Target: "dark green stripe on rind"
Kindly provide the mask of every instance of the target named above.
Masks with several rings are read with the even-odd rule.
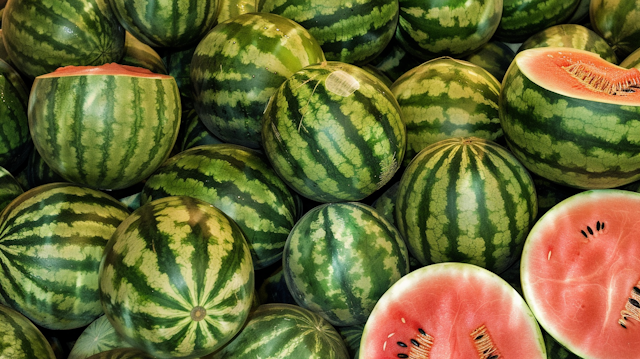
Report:
[[[37,327],[28,319],[13,309],[4,305],[0,305],[0,357],[4,358],[19,359],[55,359],[56,357],[50,345],[47,340]]]
[[[517,259],[525,239],[537,213],[537,201],[533,181],[522,165],[505,149],[492,142],[476,138],[454,138],[438,142],[424,149],[407,168],[400,181],[396,202],[396,224],[406,241],[411,253],[422,265],[450,261],[471,263],[498,273],[505,269]]]
[[[160,79],[118,75],[84,75],[40,78],[35,79],[28,108],[29,122],[35,146],[47,164],[68,181],[105,189],[116,189],[128,187],[147,177],[168,157],[177,137],[181,115],[181,104],[175,79],[168,77]]]
[[[500,119],[509,148],[526,167],[533,172],[552,181],[579,188],[611,188],[621,186],[640,179],[640,122],[639,118],[640,106],[628,106],[581,99],[559,95],[532,82],[519,69],[516,57],[503,82],[500,101]]]
[[[110,196],[96,190],[63,183],[55,183],[38,187],[23,193],[5,208],[0,219],[0,301],[17,309],[38,325],[52,329],[71,329],[86,326],[103,312],[98,295],[98,271],[104,247],[116,228],[130,213],[122,204]]]
[[[138,40],[134,36],[127,32],[125,40],[125,50],[122,59],[118,62],[121,64],[145,68],[155,73],[163,74],[167,74],[167,70],[162,59],[154,49]]]
[[[13,64],[20,70],[32,78],[53,71],[60,66],[75,65],[99,65],[120,60],[124,50],[125,32],[112,13],[107,0],[60,1],[56,0],[23,0],[10,2],[5,9],[2,22],[4,42]]]
[[[371,207],[357,202],[323,204],[311,209],[296,223],[287,241],[283,255],[283,266],[287,285],[295,301],[300,305],[320,315],[334,325],[342,326],[364,324],[377,300],[393,283],[409,272],[409,262],[407,248],[397,229]]]
[[[200,146],[183,152],[171,158],[146,181],[142,191],[142,203],[168,196],[182,195],[194,197],[210,203],[224,212],[236,222],[242,230],[250,246],[255,269],[260,269],[280,260],[285,241],[296,220],[296,205],[289,189],[268,164],[267,158],[257,151],[242,146],[226,144]]]
[[[263,0],[258,2],[257,7],[258,11],[277,14],[291,19],[300,24],[310,32],[312,36],[318,40],[328,60],[357,64],[364,64],[370,61],[380,54],[393,37],[398,22],[399,6],[397,0],[362,0],[355,2],[328,2],[305,0],[293,0],[285,1]]]
[[[590,23],[595,32],[602,36],[612,47],[618,56],[618,58],[624,58],[640,47],[640,27],[637,20],[640,15],[640,4],[636,1],[610,0],[592,0],[589,5]]]
[[[562,23],[569,19],[577,8],[581,0],[553,0],[549,1],[529,0],[503,0],[503,11],[498,28],[495,33],[495,38],[498,40],[513,43],[520,43],[524,41],[529,37],[551,26]]]
[[[403,158],[406,144],[406,132],[397,102],[386,86],[363,70],[352,65],[338,62],[328,62],[322,64],[309,66],[290,77],[273,96],[264,114],[262,134],[265,152],[277,173],[295,190],[302,195],[316,201],[325,202],[361,200],[383,186],[394,176]]]
[[[271,96],[284,81],[295,72],[308,65],[324,61],[324,55],[318,43],[304,28],[292,21],[279,15],[263,13],[250,13],[233,18],[216,26],[197,46],[191,62],[191,76],[195,97],[195,107],[201,120],[212,133],[223,141],[253,148],[260,148],[260,120],[265,107]]]
[[[122,223],[107,245],[100,269],[100,290],[105,312],[118,332],[124,335],[127,341],[158,357],[195,357],[207,355],[223,345],[239,331],[247,316],[252,300],[254,282],[253,269],[249,249],[241,231],[234,222],[210,204],[190,197],[167,197],[143,205]],[[191,316],[196,306],[205,309],[201,318]]]
[[[22,188],[19,183],[14,176],[5,169],[0,166],[0,211],[6,207],[10,202],[24,192]]]

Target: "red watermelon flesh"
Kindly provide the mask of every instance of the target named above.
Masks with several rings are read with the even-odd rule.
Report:
[[[492,272],[474,265],[462,263],[439,263],[420,268],[403,277],[386,292],[377,303],[365,326],[360,347],[359,359],[387,359],[398,358],[421,359],[499,359],[506,358],[531,359],[547,358],[544,344],[539,327],[523,299],[509,284]]]
[[[585,358],[602,359],[640,358],[640,267],[640,194],[621,190],[598,190],[579,193],[556,205],[539,220],[531,231],[525,243],[521,264],[521,279],[524,295],[537,319],[545,330],[568,349],[577,355]]]

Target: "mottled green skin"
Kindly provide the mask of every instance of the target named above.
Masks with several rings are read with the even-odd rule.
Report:
[[[510,43],[521,43],[531,36],[551,26],[563,23],[570,18],[577,8],[581,0],[554,0],[550,1],[538,0],[503,0],[504,9],[497,29],[495,33],[495,39]]]
[[[546,57],[546,51],[555,51],[554,48],[539,48],[520,52],[505,76],[500,97],[500,119],[508,146],[513,153],[531,172],[558,183],[583,189],[610,188],[621,186],[640,179],[640,106],[622,105],[560,95],[554,91],[551,84],[546,88],[529,80],[518,65],[518,58],[534,50]],[[588,57],[597,55],[584,51],[575,50]]]
[[[95,354],[119,348],[123,348],[132,347],[116,331],[111,324],[106,316],[102,315],[87,326],[76,340],[67,359],[85,359]]]
[[[602,58],[612,63],[617,64],[618,60],[613,48],[599,35],[593,31],[581,25],[575,24],[562,24],[549,27],[531,36],[525,41],[521,45],[517,51],[520,52],[527,49],[541,47],[567,47],[589,51],[596,53]]]
[[[0,167],[0,211],[6,207],[10,202],[24,192],[22,188],[19,183],[13,175],[4,168]]]
[[[605,39],[612,47],[618,56],[618,58],[624,58],[640,47],[640,2],[636,1],[614,0],[591,0],[589,10],[592,29]]]
[[[119,348],[95,354],[86,359],[157,359],[157,358],[144,351],[132,348]]]
[[[212,204],[222,211],[236,222],[241,229],[250,247],[254,268],[259,269],[266,267],[280,260],[286,239],[296,220],[296,205],[290,190],[269,165],[266,157],[256,150],[232,144],[216,144],[199,146],[182,152],[172,157],[147,179],[142,190],[142,203],[169,196],[181,195],[194,197]]]
[[[125,29],[145,44],[154,47],[182,47],[197,44],[206,33],[215,25],[219,1],[215,0],[152,0],[140,1],[118,0],[108,0],[115,16]]]
[[[0,216],[0,259],[1,265],[0,286],[0,302],[18,310],[38,325],[45,328],[59,330],[73,329],[88,325],[103,312],[98,293],[98,270],[105,245],[118,226],[129,214],[128,210],[114,198],[100,191],[65,183],[54,183],[37,187],[22,194],[7,206]]]
[[[318,43],[302,26],[282,16],[268,13],[248,13],[236,17],[219,24],[211,30],[196,48],[191,64],[190,72],[195,96],[195,108],[201,120],[214,135],[225,142],[237,144],[253,148],[260,148],[261,116],[270,97],[285,80],[303,67],[324,61],[324,54]]]
[[[35,325],[20,313],[9,307],[0,304],[0,357],[10,359],[57,359],[50,345],[45,337]]]
[[[497,28],[503,12],[503,0],[449,0],[445,1],[433,0],[400,0],[400,17],[395,37],[406,51],[424,60],[428,60],[440,56],[451,56],[457,58],[468,55],[490,40]]]
[[[394,32],[398,23],[399,7],[398,0],[358,0],[354,1],[334,0],[317,1],[313,0],[257,0],[257,11],[275,13],[294,20],[308,30],[314,38],[318,40],[328,60],[362,65],[367,63],[381,53],[394,36]]]
[[[183,109],[188,109],[193,108],[194,94],[190,76],[191,62],[197,45],[195,45],[184,49],[164,49],[161,53],[162,59],[169,75],[174,77],[179,88],[182,101]]]
[[[29,89],[15,69],[0,58],[0,117],[2,125],[0,132],[0,165],[12,173],[17,170],[26,162],[29,151],[33,146],[29,130],[27,112],[27,105],[29,94]]]
[[[166,74],[168,73],[164,63],[159,54],[151,47],[143,43],[128,32],[126,32],[125,43],[125,50],[123,56],[118,63],[125,65],[135,66],[145,68],[155,73]]]
[[[381,188],[395,175],[404,156],[406,144],[406,131],[396,99],[385,85],[362,69],[349,64],[331,61],[322,64],[309,66],[290,77],[276,92],[266,108],[262,123],[262,139],[265,153],[276,171],[290,187],[303,196],[318,202],[329,202],[361,200]]]
[[[507,45],[501,41],[491,40],[463,60],[465,60],[483,68],[493,75],[500,83],[515,56],[515,52]]]
[[[218,12],[217,19],[218,23],[225,21],[229,19],[243,14],[257,11],[256,6],[256,0],[219,0]]]
[[[359,325],[340,327],[336,328],[342,337],[346,345],[349,352],[351,358],[358,358],[358,352],[362,335],[364,328],[364,324],[359,324]]]
[[[249,248],[239,227],[221,211],[208,203],[191,197],[177,196],[162,198],[142,205],[122,222],[107,244],[99,272],[100,297],[107,317],[114,327],[130,344],[159,358],[194,357],[208,355],[228,342],[240,330],[248,315],[252,304],[254,288],[254,274]]]
[[[93,75],[38,77],[34,83],[28,105],[29,125],[35,147],[51,169],[69,181],[102,189],[119,189],[129,187],[145,179],[168,157],[177,137],[181,116],[181,104],[175,79],[167,76],[159,78],[142,77],[130,75]]]
[[[406,169],[401,179],[396,200],[396,224],[406,241],[410,252],[422,265],[451,261],[471,263],[499,273],[510,266],[520,255],[524,241],[536,217],[537,201],[534,184],[530,175],[509,151],[491,141],[470,137],[442,140],[422,150]]]
[[[224,142],[210,132],[200,120],[195,109],[190,109],[183,112],[180,131],[176,143],[176,147],[178,147],[178,151],[183,151],[197,146],[223,143]]]
[[[393,225],[395,226],[395,205],[397,193],[399,186],[399,180],[392,185],[385,191],[372,203],[372,207],[376,209],[379,213]]]
[[[400,105],[407,132],[407,147],[403,163],[405,166],[424,148],[434,143],[447,138],[472,136],[495,141],[503,135],[499,119],[499,97],[501,85],[496,78],[483,68],[466,61],[445,57],[441,57],[424,63],[408,71],[393,83],[391,90]]]
[[[113,14],[107,0],[74,0],[70,1],[50,0],[21,0],[9,2],[4,10],[2,24],[4,43],[12,62],[18,70],[33,78],[53,71],[59,67],[70,65],[99,65],[117,61],[124,55],[125,31]]]
[[[264,304],[253,311],[239,335],[220,351],[207,359],[303,359],[346,359],[350,358],[344,343],[340,335],[326,320],[314,313],[298,306],[287,304]]]
[[[308,211],[295,225],[286,243],[283,255],[283,268],[287,285],[295,301],[301,306],[318,314],[335,326],[346,326],[364,324],[377,301],[392,284],[409,272],[409,260],[406,245],[396,228],[371,207],[358,202],[323,204]]]

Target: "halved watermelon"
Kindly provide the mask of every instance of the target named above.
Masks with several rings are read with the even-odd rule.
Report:
[[[640,193],[617,190],[597,190],[581,192],[561,202],[545,213],[535,225],[526,240],[521,261],[521,282],[524,296],[542,327],[561,344],[580,357],[598,359],[640,358],[640,262],[640,231],[637,225],[640,212]]]
[[[359,359],[381,359],[400,358],[423,359],[468,359],[472,358],[489,359],[507,358],[530,359],[548,358],[540,329],[524,300],[508,283],[490,271],[471,264],[448,262],[429,265],[418,269],[401,278],[381,297],[367,321],[362,336],[359,355]]]

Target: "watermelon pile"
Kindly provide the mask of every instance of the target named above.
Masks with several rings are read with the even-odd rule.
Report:
[[[549,358],[640,359],[640,247],[637,223],[640,201],[640,2],[632,0],[342,0],[0,0],[0,343],[0,358],[263,359],[542,359]]]

